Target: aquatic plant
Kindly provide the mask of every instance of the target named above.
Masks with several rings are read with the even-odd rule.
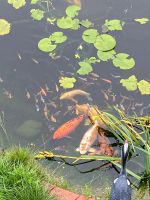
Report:
[[[69,77],[61,77],[59,80],[60,86],[61,86],[66,89],[73,88],[76,81],[76,79],[72,77],[73,78]]]
[[[10,4],[16,9],[18,9],[24,6],[25,6],[26,2],[26,0],[7,0],[9,4]]]
[[[38,20],[38,21],[44,18],[44,11],[39,9],[32,9],[30,10],[31,16],[34,20]]]
[[[145,24],[150,21],[149,20],[148,18],[137,18],[133,20],[141,24]]]
[[[10,32],[10,23],[8,21],[4,19],[0,19],[0,36],[3,35],[9,34]]]

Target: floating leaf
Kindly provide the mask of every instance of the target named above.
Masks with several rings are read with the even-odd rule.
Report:
[[[65,29],[69,29],[73,27],[74,26],[75,26],[76,21],[73,21],[75,20],[69,17],[63,17],[58,19],[57,20],[57,26],[60,28]]]
[[[42,51],[46,52],[50,52],[54,50],[56,47],[56,45],[51,44],[51,42],[50,38],[44,38],[40,40],[38,44],[38,48]]]
[[[142,80],[137,83],[138,87],[138,88],[140,91],[142,95],[149,95],[150,93],[150,82],[143,80]]]
[[[124,87],[126,87],[127,90],[131,91],[135,91],[137,88],[137,77],[136,79],[135,75],[130,76],[128,79],[121,79],[120,82]]]
[[[72,88],[74,87],[74,85],[75,81],[76,83],[76,79],[75,78],[63,77],[59,80],[60,86],[61,86],[66,89],[69,88],[67,89]]]
[[[96,40],[94,44],[95,48],[96,48],[101,51],[107,51],[111,50],[116,46],[116,42],[115,38],[108,34],[101,34],[100,36],[99,34],[96,38]]]
[[[96,37],[97,37],[99,33],[98,32],[96,29],[87,29],[87,30],[83,32],[82,37],[83,40],[88,43],[94,43],[96,41]]]
[[[73,23],[71,27],[71,29],[76,30],[78,30],[80,27],[80,23],[79,19],[73,19]]]
[[[117,53],[113,50],[112,50],[105,52],[101,51],[97,51],[97,55],[100,60],[104,61],[108,61],[110,59],[114,59],[115,57],[113,56]]]
[[[78,63],[79,64],[81,68],[77,71],[78,74],[83,75],[88,75],[91,71],[92,73],[93,69],[90,63],[86,62],[87,61],[83,61]]]
[[[121,68],[119,69],[124,69],[125,70],[133,68],[135,64],[135,62],[133,58],[129,58],[128,59],[129,55],[125,53],[121,53],[117,54],[115,58],[114,57],[113,62],[114,66]]]
[[[89,57],[91,58],[87,59],[87,62],[93,64],[91,63],[95,64],[96,62],[100,62],[100,60],[94,57]]]
[[[8,0],[8,3],[12,5],[15,9],[18,9],[24,6],[25,6],[26,2],[26,0]]]
[[[66,8],[66,12],[67,16],[73,18],[78,15],[78,12],[81,8],[79,6],[75,5],[70,5],[72,6],[69,6]]]
[[[41,0],[31,0],[31,4],[35,4],[39,2]]]
[[[122,26],[124,25],[124,21],[123,23],[122,21],[117,19],[112,19],[114,20],[105,20],[105,22],[104,26],[105,26],[109,29],[107,30],[112,30],[110,31],[115,30],[122,30]]]
[[[133,20],[135,20],[135,21],[141,24],[144,24],[148,22],[150,20],[147,18],[138,18]]]
[[[80,24],[85,27],[87,28],[91,27],[92,23],[93,22],[91,22],[87,19],[85,20],[80,21]]]
[[[51,35],[49,36],[51,37],[49,37],[51,41],[54,41],[56,43],[62,43],[66,41],[67,40],[67,36],[64,35],[63,32],[55,32]]]
[[[4,35],[9,34],[10,30],[10,23],[4,19],[0,19],[0,35]]]
[[[44,11],[39,9],[33,9],[29,12],[31,13],[31,17],[34,19],[39,21],[40,20],[44,17]]]

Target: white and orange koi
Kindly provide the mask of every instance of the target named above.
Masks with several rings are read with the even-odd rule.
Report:
[[[92,145],[96,140],[98,135],[98,131],[97,126],[98,128],[98,122],[96,121],[94,125],[87,130],[87,131],[84,135],[80,143],[79,150],[81,155],[82,154],[86,154],[88,152]]]

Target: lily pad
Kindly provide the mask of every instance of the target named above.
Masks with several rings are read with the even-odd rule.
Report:
[[[42,51],[46,52],[50,52],[54,50],[56,47],[56,45],[52,44],[51,43],[51,39],[49,38],[44,38],[40,40],[38,44],[38,48]]]
[[[96,40],[96,38],[99,34],[97,30],[95,29],[88,29],[84,31],[82,35],[82,38],[85,42],[90,43],[94,43]]]
[[[26,0],[8,0],[8,3],[12,5],[15,9],[18,9],[24,6],[25,6],[26,2]]]
[[[150,93],[150,82],[143,80],[142,80],[137,83],[138,87],[138,88],[140,91],[142,95],[149,95]]]
[[[115,38],[108,34],[101,34],[100,36],[99,34],[96,38],[96,40],[94,44],[95,48],[96,48],[101,51],[107,51],[111,50],[116,46],[116,42]]]
[[[128,79],[121,79],[120,82],[122,85],[122,86],[126,87],[127,90],[131,91],[135,91],[137,88],[137,77],[136,79],[135,75],[130,76]]]
[[[69,6],[66,8],[66,12],[67,16],[73,18],[78,15],[78,12],[81,8],[79,6],[75,5],[70,5],[72,6]]]
[[[98,62],[99,64],[100,60],[95,57],[89,57],[91,58],[87,59],[87,62],[93,64],[97,63]]]
[[[141,24],[144,24],[148,22],[150,20],[147,18],[138,18],[133,20],[135,20],[135,21]]]
[[[86,28],[88,28],[92,26],[92,22],[87,19],[85,20],[80,21],[80,24]]]
[[[71,29],[76,30],[78,30],[80,27],[80,23],[79,19],[73,19],[73,23]]]
[[[31,13],[31,17],[36,20],[40,21],[44,16],[44,11],[39,9],[33,9],[29,12]]]
[[[10,33],[10,23],[4,19],[0,19],[0,35],[5,35]]]
[[[91,71],[92,73],[93,69],[90,63],[86,62],[87,61],[83,61],[78,63],[81,68],[77,71],[78,74],[83,75],[88,75]]]
[[[39,2],[41,0],[31,0],[31,4],[35,4]]]
[[[108,29],[109,30],[111,31],[116,30],[122,30],[122,27],[124,24],[125,23],[118,19],[108,20],[109,19],[105,20],[105,24],[104,24]]]
[[[71,29],[69,28],[73,27],[74,23],[74,20],[70,17],[63,17],[58,19],[57,20],[57,25],[59,28],[66,29]]]
[[[59,81],[60,85],[61,86],[65,89],[73,88],[74,86],[74,82],[75,84],[76,80],[75,78],[66,77],[62,77]]]
[[[51,35],[49,36],[51,37],[49,37],[51,41],[54,41],[56,43],[62,43],[66,41],[67,40],[67,36],[62,33],[64,32],[55,32]]]
[[[117,53],[113,50],[112,50],[105,52],[101,51],[97,51],[97,55],[100,60],[104,61],[108,61],[110,59],[114,59],[115,57],[113,56]]]
[[[133,58],[129,58],[128,59],[129,55],[125,53],[120,53],[118,54],[117,54],[113,60],[114,67],[115,66],[121,68],[119,69],[124,69],[125,70],[133,68],[135,66],[135,62]]]

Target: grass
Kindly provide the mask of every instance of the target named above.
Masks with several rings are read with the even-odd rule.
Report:
[[[9,199],[18,200],[53,200],[54,198],[48,194],[44,186],[44,182],[48,179],[45,173],[42,168],[41,168],[30,154],[30,152],[28,149],[24,149],[19,147],[16,147],[8,151],[3,155],[0,155],[0,200],[11,200]]]

